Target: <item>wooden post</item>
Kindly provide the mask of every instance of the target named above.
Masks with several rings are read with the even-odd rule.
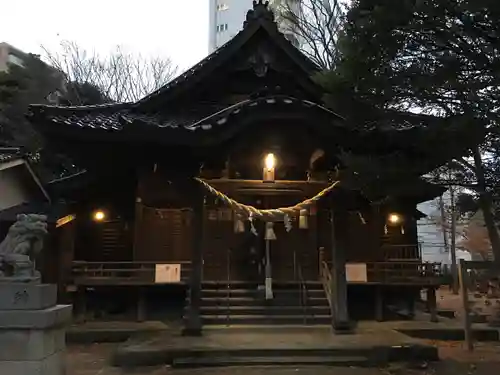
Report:
[[[428,287],[427,290],[427,303],[430,315],[430,321],[433,322],[438,322],[437,309],[436,292],[436,288],[434,287]]]
[[[331,231],[332,239],[331,244],[332,260],[331,273],[332,277],[331,282],[331,299],[333,307],[332,325],[335,332],[340,333],[350,332],[351,328],[348,312],[347,288],[346,273],[346,249],[347,243],[345,236],[347,232],[347,211],[341,209],[337,211],[331,211]]]
[[[320,281],[323,280],[323,264],[325,260],[325,251],[324,247],[320,247],[319,250],[319,261],[318,276]]]
[[[467,284],[468,278],[466,262],[464,259],[460,259],[458,277],[459,275],[459,282],[460,292],[462,299],[462,312],[464,323],[464,331],[465,341],[469,352],[474,350],[472,330],[471,323],[469,307],[468,290]]]
[[[140,286],[138,288],[138,294],[137,299],[138,297],[137,304],[137,321],[140,322],[144,322],[146,319],[147,315],[146,311],[146,307],[145,288]]]
[[[188,313],[183,332],[184,335],[193,336],[201,336],[202,332],[202,324],[200,311],[201,305],[201,289],[203,266],[203,234],[205,196],[201,190],[201,186],[196,185],[193,190],[194,205],[193,209],[194,213],[193,218],[194,233],[193,237],[191,277],[190,278],[190,295]]]
[[[375,288],[376,288],[375,303],[375,317],[376,321],[381,322],[384,320],[384,310],[383,305],[384,307],[383,298],[383,290],[381,285],[376,285]]]

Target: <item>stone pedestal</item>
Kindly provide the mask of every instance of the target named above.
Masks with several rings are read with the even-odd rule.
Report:
[[[45,284],[10,283],[0,283],[0,374],[19,375],[65,375],[65,328],[72,316],[71,305],[56,305],[57,291],[57,286]]]

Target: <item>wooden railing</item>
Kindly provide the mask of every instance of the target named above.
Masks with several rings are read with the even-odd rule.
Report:
[[[299,296],[302,309],[303,317],[303,323],[307,325],[307,312],[308,314],[307,307],[308,297],[307,288],[303,275],[302,266],[300,262],[297,264],[298,268],[298,275],[300,284],[299,289],[300,296]]]
[[[97,262],[75,261],[72,265],[72,280],[75,285],[86,285],[90,286],[109,285],[150,285],[157,284],[155,281],[156,264],[180,264],[181,268],[180,283],[188,281],[191,268],[191,262],[186,261],[178,262],[138,262],[134,261],[126,262]]]
[[[443,276],[440,263],[418,263],[410,261],[394,261],[392,262],[380,262],[366,263],[367,269],[367,281],[385,284],[397,284],[420,285],[437,285],[441,284],[443,280]]]
[[[384,254],[384,259],[387,261],[421,261],[421,249],[420,244],[386,244],[382,246],[382,250]]]
[[[326,294],[331,313],[334,313],[333,309],[332,292],[331,294],[332,277],[329,264],[324,258],[324,248],[320,249],[319,268],[320,279],[323,285],[323,288]]]
[[[366,262],[366,279],[366,284],[386,284],[409,285],[439,285],[444,283],[444,278],[441,263],[425,263],[415,260],[410,260],[406,261]],[[319,256],[319,274],[331,306],[331,263],[326,261],[324,249],[320,249]],[[359,281],[355,283],[364,283]]]

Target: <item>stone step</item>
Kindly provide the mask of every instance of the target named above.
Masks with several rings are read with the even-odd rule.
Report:
[[[258,299],[251,297],[230,297],[229,299],[222,297],[202,297],[201,302],[201,306],[228,306],[226,305],[235,306],[274,306],[278,307],[287,306],[300,306],[301,304],[300,298],[281,299],[265,300],[265,298]],[[306,306],[323,306],[328,307],[329,305],[326,297],[312,297],[307,299]],[[189,298],[186,301],[186,306],[189,306]]]
[[[297,315],[302,316],[304,313],[308,315],[330,315],[330,308],[326,306],[306,306],[305,308],[301,306],[224,306],[220,306],[202,306],[201,311],[202,315],[222,315],[228,313],[232,316],[241,315],[251,315],[255,314],[260,315]]]
[[[306,357],[300,356],[279,356],[249,357],[244,356],[240,357],[236,356],[213,356],[211,357],[187,357],[174,359],[172,363],[172,368],[190,368],[205,367],[242,366],[265,366],[284,365],[303,366],[307,365],[318,366],[334,366],[357,367],[366,367],[371,364],[366,357],[360,356],[345,357],[317,356],[310,356]]]
[[[213,297],[215,296],[226,297],[239,296],[237,297],[250,296],[261,297],[265,296],[265,292],[263,289],[257,290],[259,289],[216,289],[201,289],[202,297]],[[273,293],[276,298],[285,297],[296,296],[300,296],[302,292],[298,289],[294,289],[278,290],[273,289]],[[324,290],[307,290],[306,293],[308,297],[326,297]]]
[[[312,325],[317,324],[327,324],[331,323],[331,316],[329,315],[302,316],[297,315],[293,316],[287,315],[229,315],[220,314],[222,315],[202,315],[203,324],[222,324],[239,325],[250,324],[261,325],[259,324],[280,325],[286,324],[293,325],[297,324],[299,325],[308,324]]]
[[[264,284],[260,282],[259,283],[255,282],[256,283],[227,283],[209,284],[203,283],[201,289],[204,290],[227,290],[229,285],[229,290],[257,290],[259,286]],[[280,290],[300,290],[300,284],[296,283],[290,283],[286,284],[273,284],[273,290],[279,291]],[[321,283],[312,282],[305,284],[307,290],[324,290]]]
[[[289,365],[306,364],[321,364],[322,359],[331,360],[330,364],[339,364],[361,366],[368,363],[372,366],[380,367],[390,362],[414,361],[417,359],[423,361],[435,361],[439,359],[436,346],[415,344],[404,345],[384,344],[371,345],[361,341],[357,344],[329,346],[325,347],[324,341],[313,347],[292,341],[278,343],[263,339],[262,344],[256,347],[250,343],[243,348],[238,343],[237,338],[252,328],[251,332],[254,337],[256,327],[269,335],[270,326],[263,326],[236,327],[224,327],[223,330],[228,330],[226,334],[236,338],[236,344],[229,346],[206,347],[201,344],[182,348],[178,347],[172,351],[172,344],[167,341],[163,343],[153,342],[147,337],[142,345],[132,344],[124,344],[114,352],[112,360],[113,365],[134,368],[163,365],[192,366],[242,365],[275,364]],[[299,330],[314,335],[317,327],[313,326],[301,325]],[[280,329],[291,333],[298,328],[291,326],[271,328],[279,335]],[[207,327],[207,332],[212,328]],[[220,326],[217,331],[221,332]]]

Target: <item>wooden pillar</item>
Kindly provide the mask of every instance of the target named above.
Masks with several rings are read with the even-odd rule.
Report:
[[[332,307],[333,305],[332,324],[333,328],[336,333],[345,333],[351,331],[351,326],[348,313],[347,287],[346,272],[346,254],[348,243],[347,238],[348,216],[348,212],[341,208],[331,212],[331,233],[332,237],[331,246],[331,255],[332,261],[331,272],[332,278],[331,293]]]
[[[80,323],[82,322],[86,322],[87,318],[87,304],[86,287],[81,285],[77,287],[76,306],[76,321]]]
[[[203,266],[203,233],[205,197],[200,185],[197,184],[191,189],[193,198],[193,235],[191,261],[191,268],[189,296],[189,306],[183,334],[190,336],[201,336],[202,332],[202,324],[200,311],[201,303],[201,289]]]
[[[428,307],[430,314],[430,318],[431,322],[438,322],[437,310],[436,291],[435,287],[429,287],[427,290],[427,301]]]
[[[58,293],[58,301],[63,304],[70,303],[71,299],[68,293],[68,284],[73,281],[72,269],[75,251],[74,251],[76,231],[76,221],[75,219],[56,229],[59,231],[58,256]]]

